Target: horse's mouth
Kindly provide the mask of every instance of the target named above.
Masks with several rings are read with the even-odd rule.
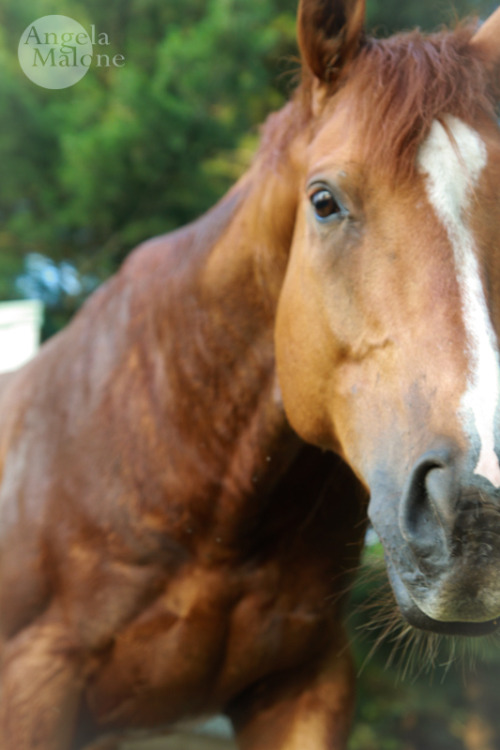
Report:
[[[500,627],[500,616],[495,618],[482,621],[446,621],[436,620],[424,613],[413,599],[391,562],[386,559],[389,578],[397,603],[402,614],[409,624],[418,629],[444,635],[455,636],[478,637],[494,633]]]

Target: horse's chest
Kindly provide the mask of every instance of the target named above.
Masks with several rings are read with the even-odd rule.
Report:
[[[249,574],[225,576],[220,573],[196,569],[175,581],[149,608],[119,635],[110,654],[97,672],[89,688],[89,701],[99,723],[135,726],[173,722],[185,716],[221,710],[228,701],[247,686],[273,671],[293,666],[317,646],[319,633],[324,631],[324,619],[304,597],[298,595],[274,567]]]

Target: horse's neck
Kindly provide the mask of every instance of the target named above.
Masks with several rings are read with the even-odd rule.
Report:
[[[258,161],[217,207],[199,221],[172,237],[168,254],[172,269],[168,287],[163,293],[166,301],[164,337],[165,358],[172,395],[170,406],[180,433],[178,445],[187,439],[192,441],[193,470],[197,462],[238,495],[253,493],[257,484],[266,484],[272,473],[277,476],[277,462],[286,462],[298,446],[285,418],[276,377],[274,353],[274,320],[279,291],[285,271],[294,222],[296,181],[292,181],[285,165],[276,169],[264,168]]]

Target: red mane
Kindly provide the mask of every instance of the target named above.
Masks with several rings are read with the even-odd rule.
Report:
[[[418,31],[400,34],[387,39],[366,38],[358,55],[331,87],[332,93],[324,108],[324,116],[328,117],[339,93],[347,86],[351,90],[353,102],[357,102],[354,117],[363,134],[366,159],[375,168],[390,170],[395,178],[412,175],[418,148],[428,133],[433,121],[447,115],[453,115],[472,124],[480,115],[495,116],[495,97],[499,95],[493,88],[492,81],[478,53],[469,43],[476,29],[476,24],[467,24],[454,30],[425,35]],[[296,92],[293,103],[269,118],[264,129],[261,150],[272,163],[297,133],[308,127],[313,131],[323,123],[324,117],[314,118],[312,102],[314,87],[311,73],[304,69],[302,82]]]

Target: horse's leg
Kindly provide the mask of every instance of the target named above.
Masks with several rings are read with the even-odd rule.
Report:
[[[82,688],[80,660],[76,656],[76,650],[72,648],[66,633],[60,625],[54,623],[32,624],[4,645],[3,649],[0,678],[0,750],[67,750],[71,747]]]
[[[345,750],[351,722],[354,704],[354,673],[349,649],[337,641],[328,658],[315,670],[307,670],[297,674],[286,673],[263,683],[249,695],[237,702],[230,714],[234,724],[240,750]]]

